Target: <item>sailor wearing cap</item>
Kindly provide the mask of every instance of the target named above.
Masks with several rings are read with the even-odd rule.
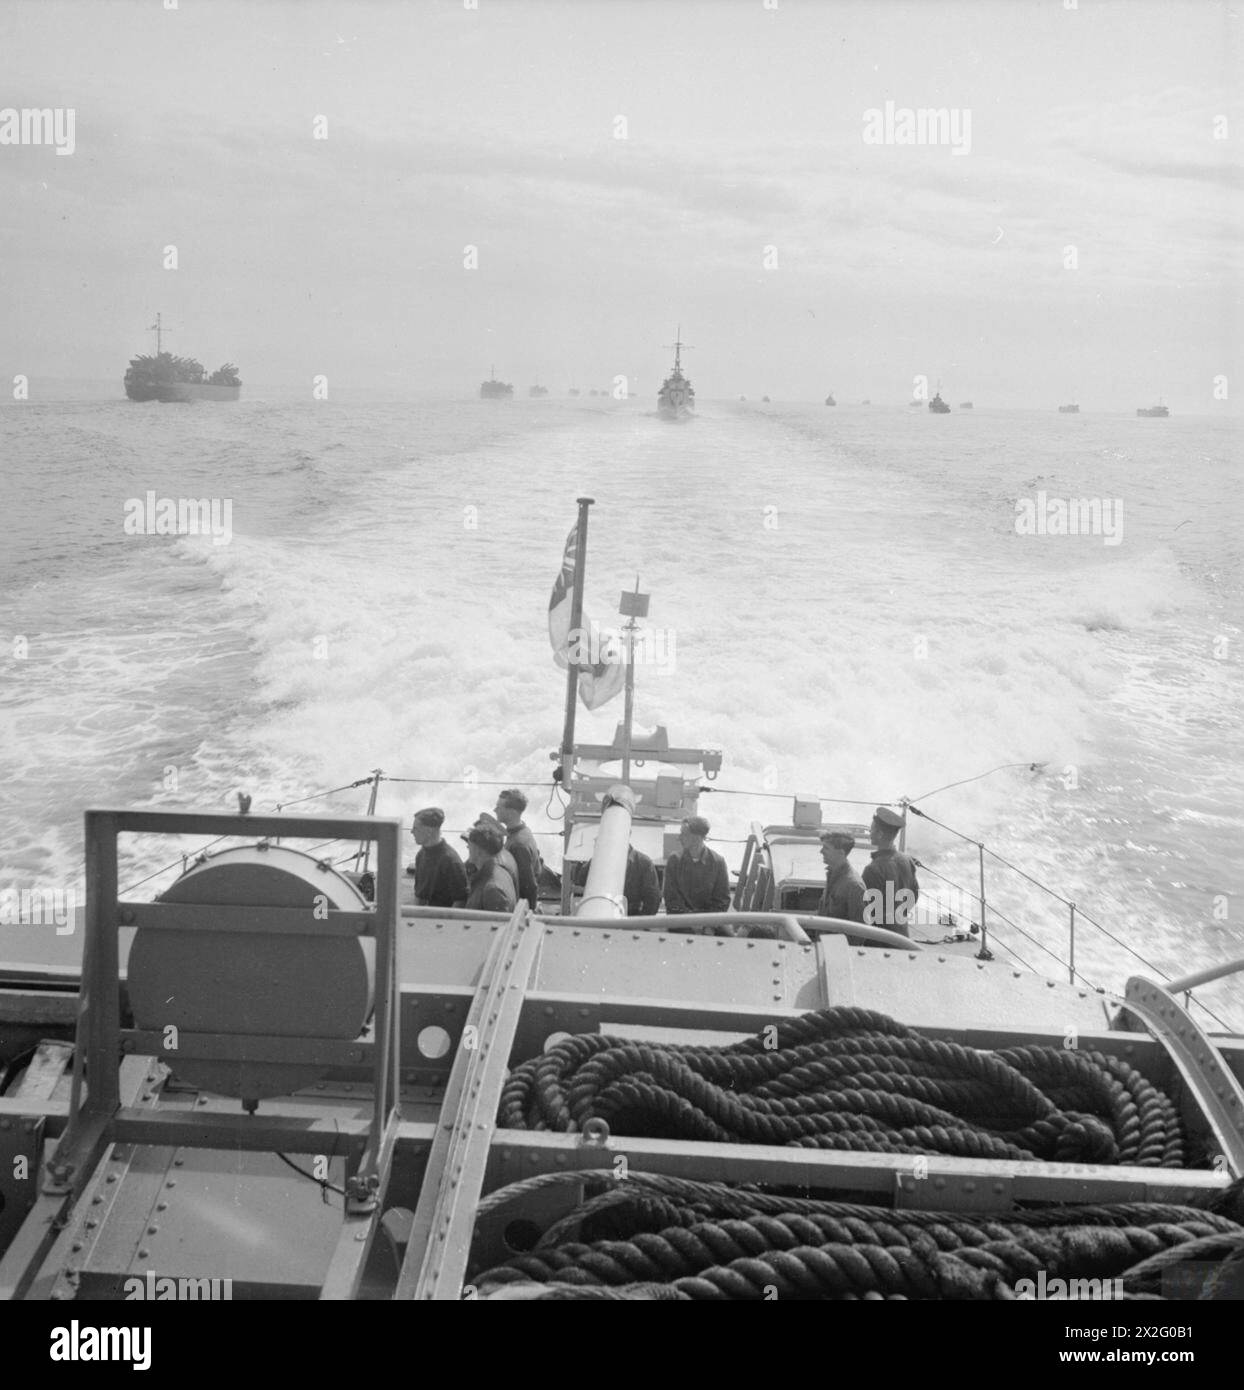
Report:
[[[489,812],[480,812],[473,828],[483,827],[496,832],[501,839],[502,847],[496,857],[497,865],[509,875],[517,898],[520,876],[518,866],[514,856],[505,845],[505,828],[499,820]],[[468,883],[474,882],[475,863],[469,859],[465,867]],[[468,833],[461,836],[462,841],[469,843],[470,837]]]
[[[827,871],[826,886],[817,910],[817,915],[860,923],[864,923],[864,884],[849,862],[849,855],[855,846],[854,836],[844,831],[828,830],[821,835],[821,856]]]
[[[895,840],[904,823],[904,817],[890,807],[880,806],[876,808],[870,829],[871,842],[875,847],[870,862],[863,870],[862,880],[865,888],[863,920],[866,924],[885,927],[907,937],[919,891],[914,859],[893,847]]]
[[[728,870],[723,858],[704,843],[711,827],[703,817],[693,816],[683,820],[679,837],[681,850],[669,856],[665,867],[663,893],[667,914],[725,913],[729,908],[730,900]]]
[[[443,839],[441,831],[445,818],[442,808],[431,807],[415,812],[410,832],[419,848],[413,867],[415,902],[421,906],[450,907],[461,906],[468,894],[467,878],[461,858],[454,848]]]
[[[470,863],[475,866],[475,872],[465,906],[469,909],[487,911],[512,912],[517,902],[516,889],[509,875],[498,864],[498,855],[503,852],[502,832],[487,825],[477,824],[466,835]]]

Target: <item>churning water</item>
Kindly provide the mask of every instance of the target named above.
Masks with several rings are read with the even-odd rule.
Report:
[[[530,821],[556,864],[556,824],[544,811],[564,692],[545,632],[548,596],[580,493],[593,496],[586,606],[600,621],[616,621],[617,594],[640,577],[668,658],[638,669],[637,723],[667,725],[674,742],[725,750],[719,788],[783,792],[779,800],[714,793],[701,799],[716,841],[741,841],[751,821],[785,821],[794,792],[870,802],[923,794],[1002,764],[1046,764],[993,774],[918,802],[933,817],[974,837],[1078,905],[1170,976],[1240,954],[1239,870],[1244,782],[1239,672],[1244,570],[1230,421],[978,410],[941,417],[901,407],[711,404],[686,426],[658,421],[648,401],[342,403],[169,407],[108,401],[32,402],[0,410],[4,550],[0,570],[0,889],[82,884],[82,810],[93,805],[231,809],[240,788],[262,809],[383,771],[446,784],[384,783],[381,815],[440,803],[459,828],[495,798],[484,782],[532,783]],[[1033,941],[995,919],[997,941],[1046,974],[1064,975],[1038,943],[1065,957],[1067,909],[1024,879],[991,867],[989,896]],[[126,534],[126,502],[147,496],[229,500],[229,537]],[[1118,535],[1018,534],[1017,503],[1085,498],[1121,505]],[[975,888],[976,849],[918,821],[909,847],[951,881]],[[1116,988],[1142,963],[1086,923],[1078,935],[1078,962],[1088,980]],[[191,844],[138,838],[126,844],[122,885],[151,874]],[[1198,996],[1244,1028],[1242,986],[1226,983]],[[619,702],[579,718],[579,738],[611,739]],[[306,804],[305,811],[361,812],[366,788]],[[825,808],[846,820],[868,819],[866,807]]]

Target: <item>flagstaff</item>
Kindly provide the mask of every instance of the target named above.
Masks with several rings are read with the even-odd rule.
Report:
[[[570,620],[570,641],[567,652],[567,677],[561,759],[563,785],[568,787],[573,765],[573,752],[579,672],[580,631],[582,620],[588,520],[588,510],[595,499],[587,497],[576,498],[579,511],[576,533],[576,546]]]
[[[625,697],[622,747],[623,751],[621,778],[623,782],[629,784],[631,751],[633,731],[634,667],[634,637],[638,627],[638,619],[647,617],[650,595],[640,593],[637,574],[634,591],[623,591],[620,598],[619,611],[627,620],[623,627],[626,637],[625,660]]]

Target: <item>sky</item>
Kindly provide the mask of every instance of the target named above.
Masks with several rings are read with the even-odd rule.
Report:
[[[775,400],[907,401],[917,375],[979,405],[1129,409],[1163,397],[1176,412],[1235,412],[1243,395],[1240,304],[1244,183],[1240,6],[1189,0],[867,0],[478,0],[330,3],[272,0],[10,0],[0,7],[0,107],[74,110],[74,151],[0,143],[0,377],[120,379],[130,355],[152,350],[155,313],[173,328],[167,346],[214,366],[236,362],[250,391],[310,391],[317,375],[334,387],[471,395],[492,367],[521,394],[531,384],[656,392],[677,327],[694,349],[684,362],[701,401],[768,394]],[[895,113],[944,108],[954,123],[939,144],[866,139],[888,102]]]

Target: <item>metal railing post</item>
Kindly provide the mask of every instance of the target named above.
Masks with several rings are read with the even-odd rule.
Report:
[[[354,871],[364,873],[369,871],[371,840],[361,842],[355,856]],[[382,777],[382,769],[374,769],[370,778],[371,788],[366,815],[370,817],[374,816],[377,802],[379,785]],[[360,860],[362,866],[360,871]]]
[[[977,842],[979,863],[979,893],[981,940],[978,958],[989,959],[988,946],[988,931],[986,917],[985,862],[985,850],[983,842]]]

